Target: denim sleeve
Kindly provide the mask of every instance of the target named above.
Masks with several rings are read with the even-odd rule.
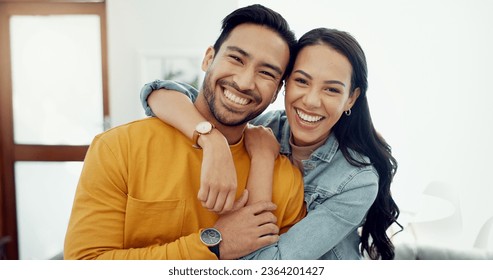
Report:
[[[147,100],[149,96],[154,90],[163,89],[175,90],[182,93],[187,95],[194,103],[198,95],[198,90],[191,86],[185,83],[167,80],[155,80],[155,81],[145,84],[141,90],[140,95],[141,102],[147,116],[155,116],[148,104]]]
[[[251,124],[259,126],[269,127],[273,132],[278,141],[281,142],[282,137],[285,126],[287,123],[287,118],[284,110],[272,110],[274,111],[269,111],[262,114],[250,121]]]
[[[378,188],[378,178],[373,171],[365,170],[356,175],[344,186],[344,190],[337,194],[332,195],[309,211],[306,217],[292,227],[285,233],[281,235],[278,242],[266,247],[260,249],[242,258],[245,259],[254,259],[264,260],[269,259],[290,260],[299,259],[314,260],[320,258],[330,251],[350,234],[356,230],[364,219],[369,208],[372,204],[376,195]],[[358,247],[356,243],[352,254],[343,253],[339,258],[344,259],[353,258],[357,258],[358,254]]]

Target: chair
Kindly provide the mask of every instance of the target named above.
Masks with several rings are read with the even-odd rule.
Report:
[[[493,251],[474,248],[464,249],[466,248],[457,248],[429,245],[404,243],[402,244],[398,244],[395,248],[395,259],[398,260],[493,260]]]
[[[473,246],[475,248],[488,250],[493,251],[493,243],[488,242],[492,239],[493,231],[493,216],[492,216],[484,223],[480,230]]]
[[[462,233],[463,226],[459,195],[454,187],[446,183],[438,181],[434,181],[429,184],[423,192],[421,209],[411,220],[408,226],[413,233],[415,240],[421,244],[432,244],[436,246],[447,246],[459,243]]]

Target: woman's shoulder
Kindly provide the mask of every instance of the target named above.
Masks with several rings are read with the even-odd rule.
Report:
[[[368,191],[371,192],[378,187],[378,174],[374,166],[370,162],[368,158],[351,150],[349,152],[352,158],[361,164],[355,164],[350,162],[338,148],[334,155],[328,160],[317,159],[312,169],[305,168],[305,181],[306,187],[310,188],[314,191],[322,192],[326,192],[326,195],[332,195],[353,189],[360,188],[369,188]]]
[[[250,122],[251,124],[264,126],[269,127],[273,125],[279,124],[283,124],[287,120],[285,111],[283,110],[270,110],[258,116]]]
[[[290,134],[285,132],[289,130],[289,125],[287,119],[286,114],[284,110],[273,110],[266,112],[261,115],[250,121],[251,124],[260,126],[269,127],[273,132],[278,141],[282,141],[281,140],[283,136]]]

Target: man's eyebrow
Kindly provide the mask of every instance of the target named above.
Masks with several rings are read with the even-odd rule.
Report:
[[[244,50],[238,47],[234,46],[227,46],[227,49],[231,51],[235,51],[240,53],[241,54],[246,57],[250,57],[250,54],[249,54]]]
[[[339,84],[343,86],[343,87],[347,87],[346,86],[343,82],[336,80],[328,80],[324,81],[324,84]],[[302,70],[296,70],[293,72],[298,73],[299,73],[305,76],[311,80],[314,78],[309,74]]]
[[[262,66],[267,67],[278,73],[280,75],[282,75],[283,72],[282,72],[281,68],[276,66],[269,63],[263,63]]]
[[[230,51],[234,51],[238,52],[244,56],[248,58],[249,58],[252,56],[244,50],[238,47],[234,46],[227,46],[226,48]],[[272,64],[268,63],[263,63],[262,66],[267,67],[278,73],[280,75],[282,75],[283,72],[281,68]]]

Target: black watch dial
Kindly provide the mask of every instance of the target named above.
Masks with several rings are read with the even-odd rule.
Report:
[[[208,246],[214,246],[218,244],[221,240],[221,236],[220,232],[216,229],[212,228],[209,228],[202,231],[200,237],[203,243]]]

